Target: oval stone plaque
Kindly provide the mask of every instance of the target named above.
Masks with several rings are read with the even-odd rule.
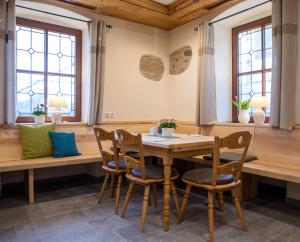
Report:
[[[183,72],[188,69],[189,66],[192,58],[192,48],[189,46],[185,46],[175,51],[170,54],[170,74],[173,75],[177,75]]]
[[[162,79],[164,71],[164,66],[163,62],[160,57],[159,57],[152,55],[143,55],[140,60],[140,71],[143,76],[154,81],[159,81]]]

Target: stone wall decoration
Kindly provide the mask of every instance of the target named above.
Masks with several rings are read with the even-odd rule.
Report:
[[[140,60],[140,71],[143,76],[154,81],[159,81],[162,79],[164,71],[164,64],[160,57],[159,57],[152,55],[143,55]]]
[[[177,75],[183,72],[188,69],[189,66],[192,58],[192,48],[189,46],[185,46],[179,49],[178,49],[170,54],[170,75]]]

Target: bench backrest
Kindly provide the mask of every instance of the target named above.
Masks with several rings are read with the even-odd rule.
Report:
[[[202,127],[199,132],[206,135],[218,136],[223,137],[235,132],[242,131],[249,131],[253,136],[251,143],[249,147],[249,153],[255,154],[259,159],[268,160],[275,162],[278,161],[287,161],[285,162],[294,161],[300,161],[300,130],[298,127],[292,131],[285,131],[268,127],[251,127],[239,125],[234,126],[222,125],[214,125],[216,126]]]
[[[21,158],[22,150],[18,128],[16,127],[7,127],[3,128],[0,128],[0,162],[20,160]],[[92,127],[81,125],[60,125],[56,127],[56,131],[71,132],[75,132],[76,140],[76,144],[80,153],[85,154],[91,155],[96,154],[100,154],[94,133]]]

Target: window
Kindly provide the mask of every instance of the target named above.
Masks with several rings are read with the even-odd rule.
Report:
[[[17,122],[33,122],[32,114],[33,108],[38,104],[47,104],[47,101],[50,96],[63,96],[67,103],[67,108],[61,108],[65,121],[81,121],[81,44],[82,32],[78,30],[22,18],[17,18],[16,35],[17,63]],[[52,111],[50,107],[47,109],[49,115]]]
[[[232,32],[233,54],[233,99],[237,96],[239,100],[245,100],[257,96],[266,96],[270,97],[271,93],[271,82],[272,60],[272,33],[271,16],[263,19],[259,20],[234,28]],[[237,121],[238,112],[237,108],[233,105],[233,122]],[[265,110],[267,118],[268,119],[270,115],[270,107],[266,107]],[[251,108],[250,113],[252,114],[253,110]]]

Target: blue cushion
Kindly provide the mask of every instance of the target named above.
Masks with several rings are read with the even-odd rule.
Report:
[[[81,155],[78,151],[75,141],[75,136],[74,132],[69,133],[63,132],[49,132],[49,135],[52,143],[53,151],[53,156],[57,158],[62,157],[72,156],[76,156]]]

